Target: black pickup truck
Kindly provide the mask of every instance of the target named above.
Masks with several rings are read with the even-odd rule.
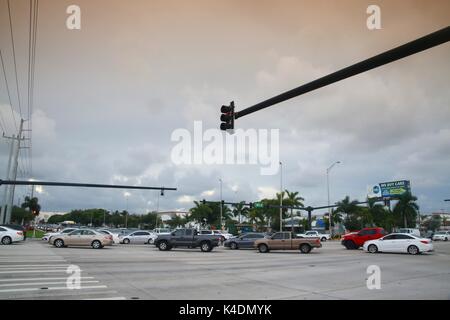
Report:
[[[221,235],[205,235],[199,234],[196,229],[178,229],[169,234],[159,235],[154,242],[155,246],[159,248],[159,250],[164,251],[170,250],[175,247],[180,247],[195,248],[200,247],[201,251],[205,252],[209,252],[215,247],[219,245]]]

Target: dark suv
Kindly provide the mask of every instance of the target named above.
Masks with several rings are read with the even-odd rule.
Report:
[[[172,248],[179,247],[195,248],[200,247],[201,251],[206,252],[211,251],[214,247],[218,246],[221,239],[221,235],[200,235],[196,229],[177,229],[170,234],[166,234],[158,235],[154,242],[155,246],[159,248],[159,250],[164,251],[171,250]]]

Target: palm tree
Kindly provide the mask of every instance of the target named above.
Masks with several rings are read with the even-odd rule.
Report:
[[[245,206],[245,201],[241,201],[240,203],[234,204],[233,205],[234,209],[232,210],[233,216],[234,218],[238,217],[239,225],[241,222],[241,216],[246,217],[248,216],[249,208]]]
[[[297,207],[305,207],[302,201],[306,200],[302,197],[298,196],[299,192],[290,192],[286,189],[285,191],[287,195],[287,201],[289,204],[289,205]],[[293,208],[291,208],[291,226],[293,232],[293,227],[294,229],[293,225],[292,220],[293,222]]]
[[[23,209],[27,208],[34,214],[38,215],[40,211],[41,207],[38,202],[38,198],[36,197],[30,198],[32,197],[26,196],[21,206]]]
[[[403,218],[404,226],[406,229],[408,226],[407,219],[415,223],[419,207],[415,201],[417,200],[417,197],[413,196],[409,191],[399,196],[398,201],[393,210],[394,215],[396,215],[399,221]]]
[[[349,215],[350,215],[354,214],[358,212],[358,205],[357,207],[358,201],[356,200],[352,200],[351,202],[349,196],[347,196],[341,201],[337,202],[337,207],[335,211],[335,213],[343,213]]]

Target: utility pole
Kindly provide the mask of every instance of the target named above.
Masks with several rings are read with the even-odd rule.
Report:
[[[7,204],[8,194],[11,187],[12,186],[6,185],[5,186],[3,198],[0,216],[0,224],[6,223],[5,222],[5,216]],[[12,179],[11,178],[11,167],[12,157],[14,150],[15,138],[14,134],[12,137],[6,137],[3,132],[3,137],[11,140],[10,153],[8,163],[7,171],[6,175],[8,180]]]
[[[20,141],[25,139],[22,137],[23,125],[24,121],[25,120],[21,119],[18,136],[16,137],[17,143],[17,147],[14,154],[13,166],[12,179],[13,180],[15,181],[17,179],[18,161],[19,154],[20,150]],[[14,194],[15,190],[15,185],[12,185],[10,190],[8,202],[8,207],[7,207],[5,223],[10,223],[12,211]]]

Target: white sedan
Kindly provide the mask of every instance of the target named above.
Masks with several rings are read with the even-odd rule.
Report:
[[[438,240],[447,241],[450,239],[450,231],[439,231],[433,234],[432,239],[434,241]]]
[[[18,230],[12,229],[8,227],[2,226],[0,226],[0,242],[4,245],[8,245],[14,242],[24,241],[24,236],[23,232]]]
[[[374,240],[366,241],[363,246],[363,249],[371,253],[384,252],[409,253],[414,255],[425,252],[433,251],[433,245],[430,239],[421,238],[414,236],[410,234],[398,233],[393,233],[385,236],[381,238]]]

